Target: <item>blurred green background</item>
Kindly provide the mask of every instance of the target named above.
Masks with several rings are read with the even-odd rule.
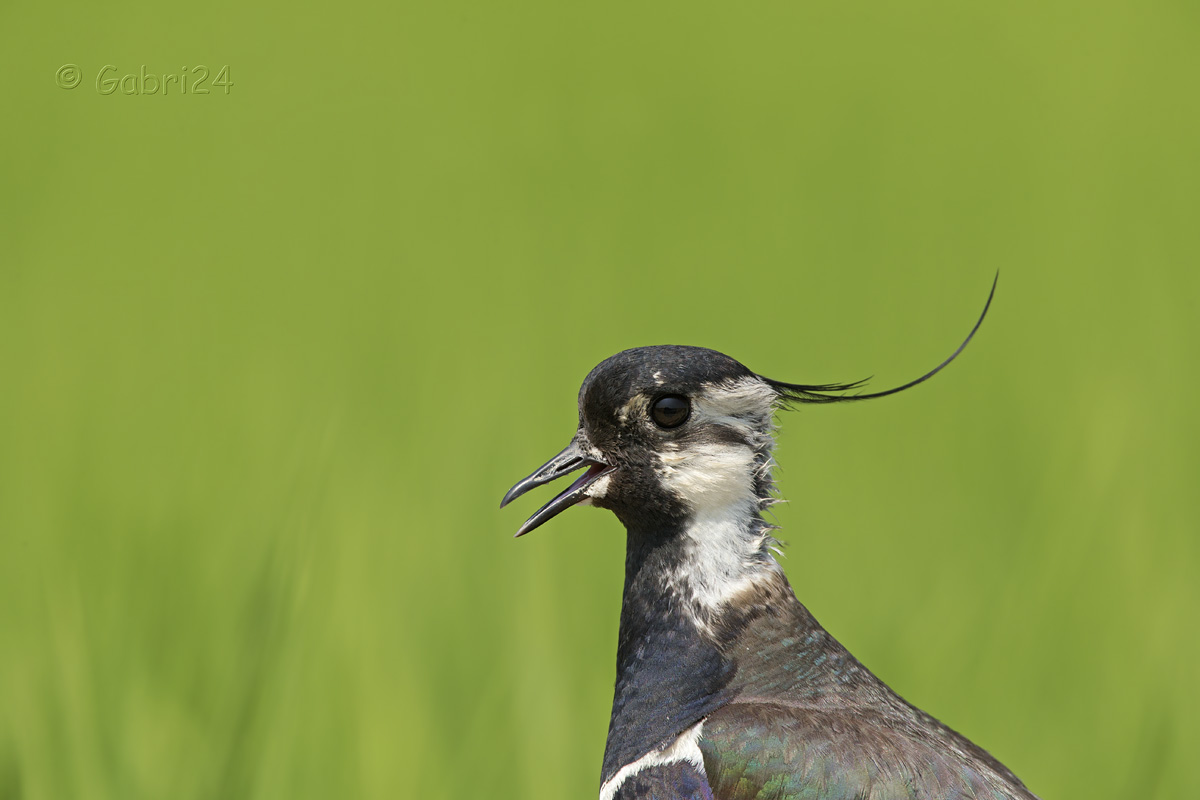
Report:
[[[0,192],[0,798],[558,798],[595,796],[610,704],[625,540],[611,514],[575,509],[522,541],[509,537],[550,490],[497,511],[504,490],[568,442],[578,384],[595,362],[625,347],[672,342],[712,346],[779,380],[820,382],[875,376],[876,389],[906,381],[940,361],[969,330],[999,269],[997,302],[975,342],[953,367],[920,389],[873,404],[803,410],[783,418],[779,454],[785,567],[802,600],[856,654],[902,694],[992,750],[1044,798],[1176,798],[1200,794],[1199,548],[1197,365],[1200,246],[1200,11],[1181,2],[622,3],[258,5],[6,4],[0,10],[4,96]],[[109,76],[209,72],[210,95],[98,93],[95,79],[106,64]],[[77,64],[82,84],[59,89],[54,74]],[[229,92],[211,83],[226,64]]]

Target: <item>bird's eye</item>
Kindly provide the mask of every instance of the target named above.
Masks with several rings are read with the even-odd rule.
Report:
[[[686,397],[674,395],[668,395],[654,401],[651,412],[652,418],[657,425],[663,428],[674,428],[684,423],[690,415],[690,403]]]

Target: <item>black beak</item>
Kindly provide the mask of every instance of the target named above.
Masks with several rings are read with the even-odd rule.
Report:
[[[568,508],[585,499],[585,490],[599,479],[612,472],[617,468],[586,455],[576,439],[565,449],[530,475],[520,481],[509,490],[500,504],[501,508],[531,489],[551,482],[579,469],[587,468],[586,472],[529,518],[520,528],[514,536],[519,537],[531,531]]]

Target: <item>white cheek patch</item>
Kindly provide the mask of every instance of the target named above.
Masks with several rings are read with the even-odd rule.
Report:
[[[708,385],[692,400],[692,412],[687,424],[702,431],[724,428],[742,438],[744,442],[667,442],[659,456],[661,464],[660,475],[665,486],[680,498],[698,517],[743,517],[758,510],[761,498],[755,494],[756,478],[770,464],[769,453],[773,442],[770,436],[775,392],[761,380],[752,378],[732,383]]]
[[[754,493],[755,453],[750,447],[740,444],[707,443],[689,446],[668,445],[669,449],[660,454],[662,483],[699,515],[724,514],[726,509],[749,504],[751,512],[757,505],[757,499]]]

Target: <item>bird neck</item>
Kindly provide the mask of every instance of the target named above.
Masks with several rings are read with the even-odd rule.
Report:
[[[625,581],[618,642],[616,683],[601,782],[609,781],[618,769],[682,734],[681,720],[702,718],[728,701],[722,690],[730,682],[735,668],[693,612],[688,590],[673,583],[687,560],[683,529],[663,526],[628,527]]]
[[[730,621],[741,617],[742,600],[769,595],[774,606],[794,599],[783,572],[770,551],[769,527],[756,513],[733,529],[729,519],[690,519],[674,528],[628,529],[626,563],[617,659],[618,677],[627,672],[647,670],[643,651],[646,645],[661,649],[665,643],[686,642],[686,646],[720,653],[730,640]],[[667,672],[680,676],[679,669],[668,668]]]
[[[765,584],[786,586],[786,581],[769,551],[769,528],[754,509],[731,529],[735,514],[720,520],[689,516],[672,523],[661,518],[653,524],[627,524],[626,568],[617,657],[617,677],[604,768],[605,775],[682,733],[681,721],[702,718],[730,700],[728,689],[737,667],[725,653],[728,636],[721,621],[738,593]],[[735,544],[714,553],[714,542],[718,536],[728,536]]]

